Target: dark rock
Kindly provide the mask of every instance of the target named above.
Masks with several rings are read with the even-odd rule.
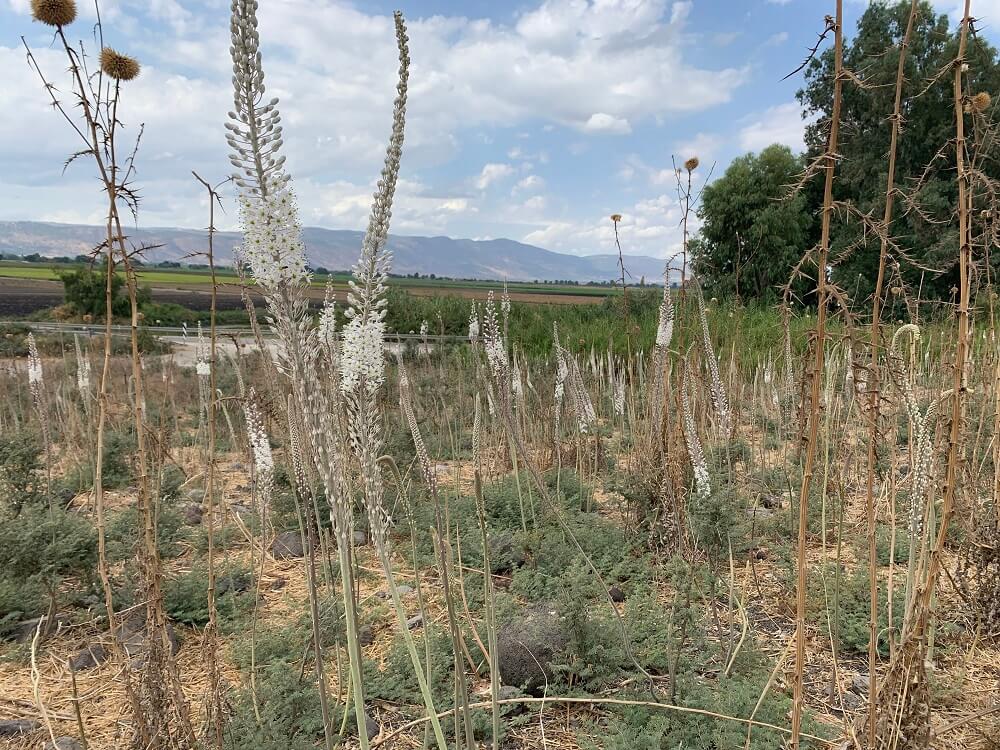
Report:
[[[191,503],[184,506],[182,512],[185,525],[194,526],[201,524],[204,511],[200,504]]]
[[[868,675],[858,673],[852,677],[850,689],[855,692],[861,695],[867,695],[869,688],[869,679]]]
[[[200,488],[189,488],[183,492],[182,496],[185,501],[189,503],[200,505],[203,501],[205,497],[205,490]]]
[[[253,516],[253,510],[249,507],[245,505],[234,503],[229,506],[232,513],[242,518],[248,518]]]
[[[94,643],[86,647],[70,658],[69,663],[71,671],[82,671],[90,669],[103,664],[109,657],[107,650],[103,644],[99,643]]]
[[[354,530],[352,537],[354,546],[362,546],[368,544],[368,535],[366,531],[362,530]]]
[[[116,635],[121,643],[127,655],[134,656],[143,652],[148,648],[146,620],[147,614],[144,606],[133,610],[126,616],[122,623],[116,630]],[[180,647],[180,643],[171,623],[167,622],[166,627],[167,634],[172,654],[176,654]]]
[[[33,732],[41,728],[40,722],[32,720],[0,720],[0,737],[12,737]]]
[[[57,496],[64,506],[68,506],[71,501],[75,498],[76,492],[71,488],[65,487],[57,492]]]
[[[608,594],[611,601],[617,603],[621,603],[625,601],[625,595],[623,591],[620,587],[616,585],[612,585],[609,589]]]
[[[840,697],[845,711],[856,711],[861,708],[861,707],[864,702],[860,696],[852,692],[846,692]]]
[[[23,621],[14,625],[7,637],[17,643],[31,643],[34,637],[42,618],[38,617]],[[42,640],[49,634],[55,633],[58,628],[71,622],[66,614],[57,614],[53,621],[43,626]]]
[[[367,624],[361,626],[358,631],[358,640],[361,646],[367,646],[372,644],[375,639],[374,632],[372,626]]]
[[[406,623],[407,629],[412,630],[419,628],[423,626],[423,614],[416,614],[408,619]]]
[[[502,681],[509,685],[523,686],[531,693],[542,687],[551,677],[551,663],[558,654],[565,649],[570,640],[567,624],[554,606],[542,602],[525,609],[500,626],[497,633],[498,667]]]
[[[270,586],[271,590],[279,590],[284,588],[287,584],[287,580],[283,577],[276,577],[272,582]]]
[[[515,545],[513,531],[502,531],[490,536],[488,540],[491,572],[495,575],[506,574],[523,565],[525,561],[523,550],[519,546]]]
[[[782,500],[780,496],[766,493],[761,496],[759,501],[763,508],[771,509],[771,510],[780,508],[782,505]]]
[[[221,597],[231,593],[238,594],[249,590],[252,584],[252,578],[250,574],[242,571],[231,575],[227,575],[219,577],[216,583],[216,596]]]
[[[271,548],[272,556],[276,559],[282,560],[303,557],[305,553],[301,535],[298,531],[286,531],[278,534],[272,543]]]
[[[81,745],[74,737],[68,736],[62,736],[55,739],[55,741],[49,740],[43,746],[43,750],[81,750]]]
[[[368,740],[372,740],[379,735],[381,728],[378,722],[368,714],[366,712],[365,717],[366,732]]]
[[[33,639],[38,628],[41,618],[34,618],[16,623],[7,636],[16,643],[30,643]]]

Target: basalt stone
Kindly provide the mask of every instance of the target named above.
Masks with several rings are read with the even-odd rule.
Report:
[[[94,643],[87,646],[70,658],[69,663],[71,670],[77,672],[91,669],[104,663],[109,657],[108,651],[104,645],[100,643]]]
[[[184,506],[182,512],[183,519],[185,524],[191,526],[201,525],[204,510],[200,504],[190,503]]]
[[[298,531],[286,531],[278,534],[272,543],[271,548],[272,555],[275,559],[282,560],[304,557],[305,553],[301,535]]]
[[[566,648],[570,641],[569,625],[552,604],[540,603],[524,609],[499,627],[497,633],[498,667],[502,681],[507,685],[522,686],[530,693],[536,692],[552,678],[552,662]]]
[[[70,736],[62,736],[56,738],[54,742],[50,739],[43,746],[43,750],[81,750],[82,747],[78,740]]]
[[[21,720],[0,720],[0,737],[16,737],[22,735],[31,733],[41,728],[40,722],[32,720],[19,719]]]
[[[508,574],[516,568],[523,566],[525,559],[523,550],[515,544],[513,533],[509,531],[503,531],[490,536],[488,544],[489,550],[491,572],[495,575]]]

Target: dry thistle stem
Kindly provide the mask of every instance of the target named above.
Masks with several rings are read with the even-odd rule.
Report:
[[[69,25],[75,20],[77,12],[75,0],[32,0],[31,7],[32,14],[35,20],[51,26],[58,27]]]
[[[138,61],[131,57],[122,54],[109,47],[104,47],[101,51],[99,60],[101,69],[108,76],[118,81],[129,81],[134,79],[140,74],[140,65]]]

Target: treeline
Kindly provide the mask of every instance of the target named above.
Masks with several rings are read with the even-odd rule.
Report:
[[[887,229],[881,226],[886,193],[890,128],[901,40],[906,28],[911,2],[871,3],[858,22],[854,36],[844,47],[844,66],[851,80],[844,84],[828,274],[855,304],[864,305],[873,293],[882,236],[887,237],[890,257],[889,304],[905,299],[949,301],[958,282],[957,187],[955,177],[955,117],[951,70],[957,55],[957,37],[944,14],[937,14],[927,1],[919,5],[904,66],[902,118],[896,165],[895,217]],[[710,295],[776,302],[788,293],[790,300],[810,302],[809,290],[815,288],[816,265],[802,259],[819,242],[823,163],[832,105],[833,49],[829,49],[806,65],[804,86],[797,94],[807,125],[805,154],[796,154],[779,144],[735,160],[720,178],[705,188],[698,211],[703,227],[691,247],[694,270]],[[973,250],[992,276],[999,267],[988,250],[1000,233],[995,203],[1000,181],[993,97],[1000,88],[1000,60],[994,47],[977,35],[968,47],[965,101],[967,158],[972,165]]]

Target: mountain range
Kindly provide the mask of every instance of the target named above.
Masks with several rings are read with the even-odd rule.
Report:
[[[437,236],[433,237],[390,235],[387,245],[394,255],[392,270],[395,274],[408,275],[416,273],[450,278],[525,281],[609,281],[620,277],[618,256],[611,254],[580,256],[553,252],[536,246],[507,239],[473,240]],[[0,222],[0,253],[24,256],[36,253],[45,257],[74,256],[88,253],[103,240],[105,229],[100,226],[24,221]],[[192,257],[206,248],[206,231],[177,228],[126,229],[131,243],[156,247],[145,254],[146,262],[178,261],[203,264],[204,258]],[[312,267],[338,271],[349,270],[357,258],[363,235],[360,231],[307,227],[302,230],[308,259]],[[626,256],[624,260],[629,283],[637,283],[644,277],[647,282],[656,283],[662,280],[664,261],[647,256]],[[214,243],[216,261],[224,265],[231,264],[233,251],[241,239],[238,232],[217,232]]]

